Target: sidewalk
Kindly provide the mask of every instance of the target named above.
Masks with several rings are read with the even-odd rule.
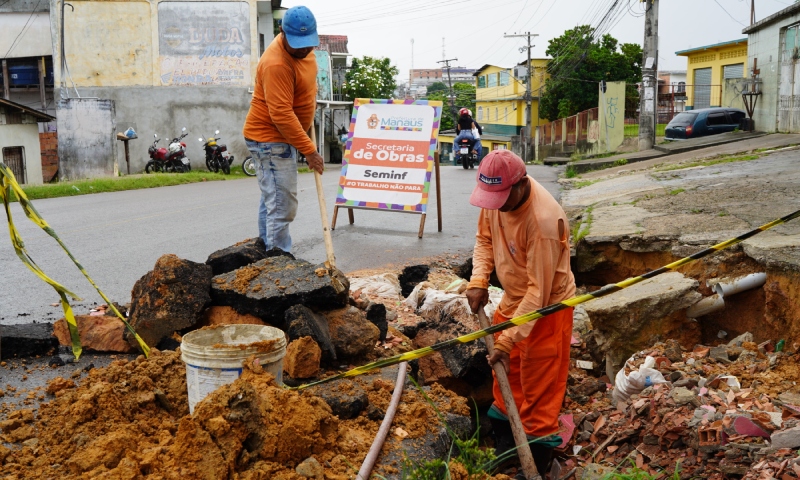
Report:
[[[759,132],[732,132],[723,134],[704,137],[682,141],[677,141],[659,144],[652,149],[638,152],[625,153],[603,158],[587,159],[574,162],[569,162],[567,158],[562,164],[568,164],[579,174],[615,166],[621,162],[626,165],[663,157],[706,149],[717,146],[740,143],[769,135]],[[547,165],[549,159],[553,163],[558,163],[549,158],[544,161]]]

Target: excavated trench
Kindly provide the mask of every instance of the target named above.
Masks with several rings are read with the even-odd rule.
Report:
[[[773,261],[761,263],[749,256],[737,245],[681,267],[676,271],[698,282],[696,290],[705,298],[714,294],[713,284],[759,272],[766,272],[766,283],[762,286],[724,297],[725,306],[722,310],[693,319],[686,316],[687,308],[674,312],[669,319],[653,319],[649,330],[638,338],[649,345],[671,338],[677,338],[685,349],[692,349],[696,344],[713,345],[724,343],[743,333],[751,332],[756,342],[785,340],[786,348],[794,351],[800,347],[800,269],[797,265]],[[673,241],[661,238],[647,239],[625,239],[619,243],[607,242],[589,243],[583,240],[577,245],[572,267],[578,286],[585,291],[592,291],[605,285],[640,275],[702,250],[705,246],[678,245]],[[652,325],[664,325],[663,331],[653,330]],[[666,325],[672,326],[671,332]]]

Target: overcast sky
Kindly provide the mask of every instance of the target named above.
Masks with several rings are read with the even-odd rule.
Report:
[[[487,63],[508,67],[526,59],[526,54],[518,50],[526,43],[524,38],[504,38],[504,33],[537,32],[532,57],[544,57],[548,40],[561,35],[565,30],[601,17],[615,0],[408,0],[404,1],[368,0],[283,0],[282,7],[304,5],[310,8],[317,18],[319,33],[348,35],[350,54],[389,57],[399,69],[398,81],[407,81],[412,62],[412,38],[414,39],[413,68],[435,68],[441,65],[435,62],[443,59],[442,38],[447,58],[458,58],[450,65],[477,68]],[[750,20],[750,0],[660,0],[659,22],[660,46],[659,70],[686,70],[686,58],[674,55],[675,51],[743,38],[741,30]],[[609,33],[621,42],[641,43],[643,38],[642,5],[639,0],[619,0],[626,7]],[[757,21],[789,6],[794,0],[755,0]]]

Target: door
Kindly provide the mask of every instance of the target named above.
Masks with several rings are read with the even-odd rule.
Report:
[[[729,122],[725,113],[723,112],[716,112],[714,113],[709,113],[706,119],[706,130],[705,135],[711,135],[721,133],[728,131]]]
[[[800,51],[799,24],[787,27],[781,34],[780,69],[779,74],[777,130],[781,132],[800,132],[800,81],[796,81],[799,72],[800,63],[796,62]]]
[[[712,89],[711,84],[712,81],[711,68],[695,69],[693,84],[694,82],[693,103],[694,109],[707,108],[711,106],[711,93]]]
[[[24,148],[20,146],[18,147],[6,147],[2,149],[3,162],[9,167],[19,184],[26,184],[24,154]]]

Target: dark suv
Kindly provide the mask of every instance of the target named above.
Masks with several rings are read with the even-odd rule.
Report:
[[[733,131],[740,126],[741,121],[746,118],[746,113],[742,110],[731,108],[714,107],[681,112],[670,121],[665,130],[665,139],[670,140],[681,140]]]

